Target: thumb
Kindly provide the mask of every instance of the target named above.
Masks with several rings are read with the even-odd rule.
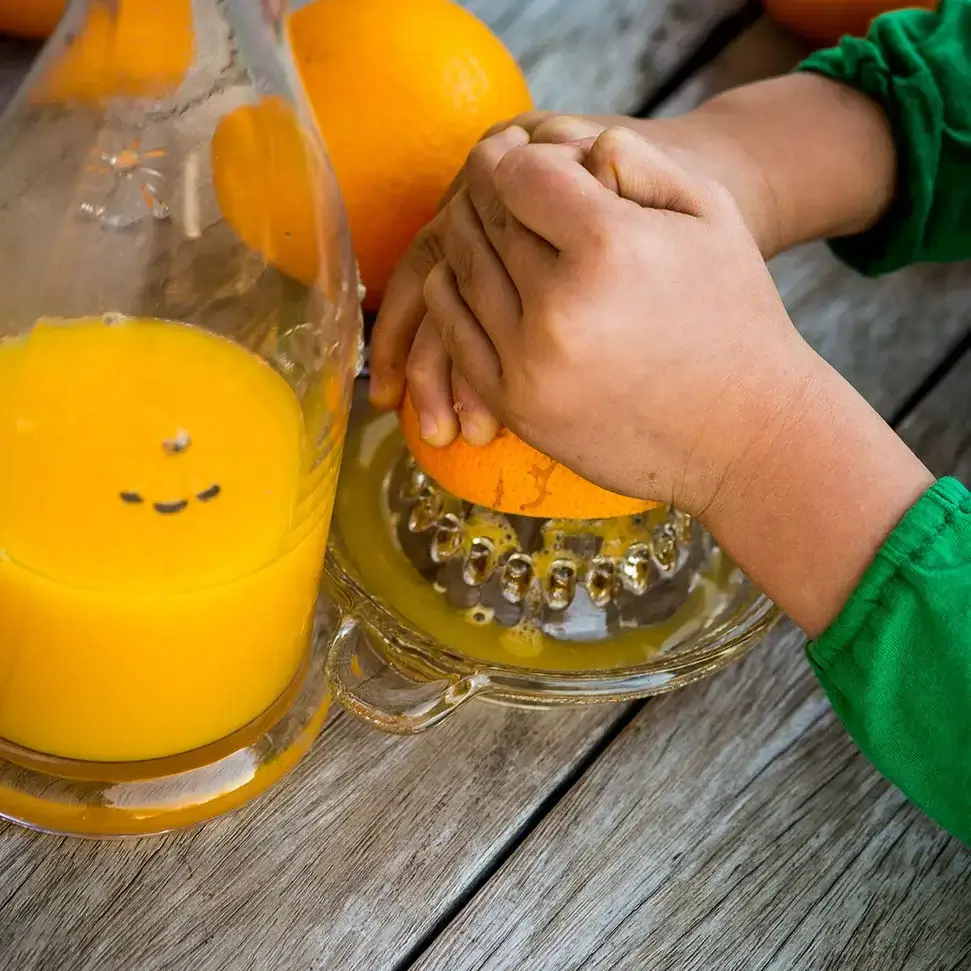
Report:
[[[646,208],[673,211],[700,218],[706,214],[705,195],[698,180],[667,153],[634,131],[619,126],[605,130],[593,143],[587,154],[584,165],[603,185],[621,197]]]
[[[532,130],[531,141],[535,143],[553,143],[580,142],[588,139],[592,141],[605,131],[605,126],[586,118],[566,115],[554,115],[545,119]]]

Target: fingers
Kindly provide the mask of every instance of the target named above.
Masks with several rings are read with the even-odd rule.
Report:
[[[433,323],[425,316],[416,334],[407,363],[406,371],[408,391],[419,418],[420,433],[423,440],[434,447],[445,447],[458,435],[459,426],[453,405],[451,372],[453,364]]]
[[[501,378],[501,362],[496,348],[461,296],[454,276],[447,262],[443,260],[432,269],[425,282],[424,295],[429,317],[436,328],[448,354],[472,389],[490,412],[497,414],[497,395]]]
[[[495,170],[507,152],[521,146],[503,135],[483,141],[472,152],[466,165],[468,195],[486,238],[499,257],[509,277],[520,295],[526,297],[542,276],[555,265],[557,252],[549,243],[528,229],[510,213],[498,196],[494,183]]]
[[[455,370],[437,330],[431,320],[426,316],[417,332],[406,369],[408,392],[419,418],[420,433],[423,440],[434,447],[444,447],[453,441],[460,430],[465,440],[474,445],[485,445],[495,437],[501,426],[466,380]]]
[[[548,115],[531,129],[531,142],[536,143],[555,143],[578,142],[587,139],[596,139],[607,127],[589,119],[564,115]]]
[[[701,218],[705,213],[706,200],[696,180],[671,157],[646,139],[631,130],[617,127],[604,130],[591,145],[584,164],[587,170],[612,192],[643,207],[677,212]]]
[[[511,127],[519,128],[530,134],[543,123],[554,116],[554,112],[547,110],[533,110],[516,116],[510,119],[496,124],[487,129],[480,139],[481,141],[491,137]]]
[[[571,249],[595,236],[603,235],[605,218],[618,204],[619,198],[581,165],[586,152],[580,144],[533,144],[506,150],[493,167],[491,179],[498,202],[518,221],[557,250]],[[485,141],[475,151],[485,157],[491,147]],[[471,180],[472,168],[470,159],[469,174]]]
[[[428,273],[444,256],[439,239],[443,218],[440,214],[420,232],[404,258],[392,275],[379,311],[372,336],[370,362],[370,399],[375,408],[394,409],[400,403],[404,390],[406,365],[412,345],[425,313],[423,287]]]
[[[462,437],[473,446],[484,446],[494,439],[502,427],[473,388],[457,369],[453,368],[451,379],[455,413],[458,417],[461,427]]]
[[[467,190],[463,189],[451,202],[445,215],[444,254],[456,282],[459,293],[501,355],[511,333],[518,330],[523,312],[519,293],[504,264],[493,248]]]

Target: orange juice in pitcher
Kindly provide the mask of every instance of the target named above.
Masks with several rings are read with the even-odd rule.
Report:
[[[0,815],[37,827],[87,836],[149,833],[196,822],[241,804],[275,780],[305,752],[323,720],[329,702],[317,632],[317,596],[360,338],[357,281],[339,194],[288,53],[285,5],[197,0],[76,0],[0,125],[5,148],[0,170]],[[267,185],[288,185],[293,205],[268,205]]]

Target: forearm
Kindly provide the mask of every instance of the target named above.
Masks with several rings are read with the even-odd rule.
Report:
[[[897,177],[895,148],[889,124],[878,104],[851,88],[814,75],[798,73],[729,90],[679,119],[634,122],[644,135],[674,144],[707,161],[708,172],[731,191],[766,259],[799,243],[860,233],[878,221],[893,199]]]
[[[828,365],[807,349],[812,358],[810,377],[777,426],[766,435],[757,452],[741,456],[731,482],[702,521],[753,580],[811,636],[819,635],[835,619],[895,526],[934,481],[927,469],[856,391]]]

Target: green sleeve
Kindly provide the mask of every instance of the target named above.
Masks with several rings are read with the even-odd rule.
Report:
[[[967,844],[971,845],[971,493],[955,479],[943,479],[930,489],[907,514],[882,548],[849,602],[829,629],[807,649],[810,661],[841,721],[868,759],[926,813]]]
[[[918,262],[947,262],[971,258],[971,28],[971,0],[942,0],[938,10],[907,9],[885,14],[874,21],[866,38],[845,37],[837,47],[815,52],[796,69],[813,72],[847,84],[869,95],[883,107],[893,128],[898,154],[898,187],[895,200],[880,223],[862,234],[830,241],[831,248],[839,258],[864,275],[875,276]]]

